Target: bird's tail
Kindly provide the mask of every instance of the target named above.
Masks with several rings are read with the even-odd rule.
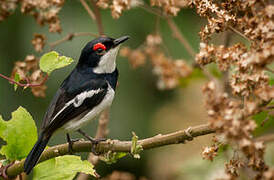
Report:
[[[49,140],[50,138],[50,136],[45,136],[45,134],[43,133],[41,133],[36,143],[28,155],[25,161],[24,166],[24,172],[26,172],[26,174],[29,174],[38,161]]]

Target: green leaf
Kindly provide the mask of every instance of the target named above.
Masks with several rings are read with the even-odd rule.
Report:
[[[59,56],[59,54],[55,51],[51,51],[51,52],[44,54],[41,58],[39,64],[41,70],[49,74],[56,69],[58,69],[66,66],[72,63],[73,61],[73,59],[69,57],[63,56]]]
[[[37,129],[34,121],[32,117],[27,111],[27,110],[20,106],[17,110],[12,113],[12,118],[8,121],[4,121],[0,115],[0,137],[8,144],[1,147],[0,152],[3,156],[4,154],[8,160],[19,160],[27,156],[27,155],[33,146],[37,139]]]
[[[131,154],[132,154],[134,158],[139,159],[140,157],[139,153],[143,150],[142,146],[138,144],[138,136],[133,132],[132,131],[133,136],[132,139]]]
[[[112,164],[117,162],[117,160],[127,155],[127,153],[123,152],[114,152],[110,151],[107,153],[103,155],[105,156],[101,159],[104,161],[108,164]]]
[[[21,79],[19,74],[17,73],[15,73],[14,80],[15,82],[19,82]],[[16,91],[18,86],[17,84],[14,84],[14,91]]]
[[[92,164],[86,160],[82,161],[80,157],[81,156],[69,155],[64,155],[66,156],[61,156],[47,160],[47,161],[40,163],[34,168],[33,180],[72,180],[78,172],[80,172],[94,176],[95,176],[95,171]]]

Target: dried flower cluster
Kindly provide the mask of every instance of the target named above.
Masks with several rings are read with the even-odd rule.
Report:
[[[34,38],[32,40],[32,45],[33,45],[35,50],[38,52],[42,52],[43,48],[44,48],[46,39],[45,35],[41,34],[34,34]]]
[[[269,78],[266,72],[266,67],[272,63],[274,58],[274,29],[273,14],[274,6],[261,1],[236,1],[228,0],[219,2],[211,0],[203,0],[201,1],[193,1],[193,5],[196,6],[197,12],[200,16],[207,18],[208,24],[201,30],[200,35],[203,42],[200,43],[200,51],[196,57],[196,62],[203,66],[212,63],[216,63],[221,71],[226,71],[230,72],[229,81],[233,95],[240,97],[245,101],[233,98],[226,93],[213,81],[207,84],[204,89],[204,93],[206,97],[206,105],[208,110],[208,114],[211,118],[210,123],[214,128],[218,128],[218,132],[226,137],[232,145],[236,146],[236,149],[240,149],[246,160],[233,159],[226,165],[227,171],[230,175],[232,179],[239,175],[238,170],[241,166],[246,166],[250,167],[255,175],[253,179],[261,179],[270,176],[266,179],[272,179],[274,178],[268,170],[268,166],[265,163],[263,157],[265,148],[262,142],[255,142],[252,138],[252,133],[256,127],[256,123],[251,118],[251,116],[261,111],[262,103],[265,107],[274,97],[274,89],[269,83]],[[208,44],[212,34],[227,30],[231,29],[239,34],[249,41],[251,47],[247,47],[243,44],[238,43],[228,47]]]
[[[14,12],[18,5],[19,0],[9,0],[11,1],[4,0],[0,0],[0,22],[4,20]]]
[[[212,139],[213,143],[211,146],[204,147],[202,151],[202,155],[203,159],[207,159],[208,160],[213,161],[214,157],[217,156],[217,153],[219,149],[219,147],[221,144],[217,138],[216,139],[216,135],[215,137],[214,135]]]
[[[160,46],[162,42],[161,36],[157,35],[148,35],[145,43],[142,47],[135,50],[131,50],[130,48],[126,47],[121,49],[120,55],[128,58],[131,65],[134,68],[144,65],[147,59],[149,59],[153,67],[153,73],[159,78],[157,84],[159,89],[171,89],[176,87],[179,83],[180,78],[186,77],[190,75],[192,71],[192,68],[186,64],[184,60],[173,60],[165,55],[160,49]]]
[[[60,32],[62,31],[58,14],[62,7],[65,1],[63,0],[41,0],[37,1],[33,0],[20,0],[22,1],[14,0],[1,0],[0,3],[0,21],[2,21],[12,14],[18,6],[20,3],[21,7],[21,11],[22,13],[30,15],[34,17],[39,25],[42,25],[49,24],[49,31],[52,32]]]
[[[205,65],[213,62],[217,63],[221,71],[226,71],[230,69],[230,68],[234,71],[230,78],[230,84],[233,90],[234,94],[247,97],[253,96],[254,94],[259,98],[265,101],[271,100],[274,96],[274,88],[269,85],[269,77],[265,73],[264,67],[268,64],[265,59],[260,52],[265,51],[261,48],[259,52],[251,49],[249,50],[242,44],[236,44],[232,46],[227,48],[222,45],[220,46],[209,45],[205,43],[200,43],[200,51],[196,58],[196,62],[201,65]],[[270,64],[272,61],[267,60]],[[274,51],[270,54],[274,55]]]
[[[150,0],[151,7],[152,6],[157,6],[162,8],[164,12],[168,15],[177,16],[178,12],[183,8],[188,6],[190,2],[190,0]]]
[[[222,134],[232,145],[236,145],[243,153],[248,162],[247,161],[246,166],[251,167],[256,173],[256,178],[261,178],[263,174],[268,168],[263,159],[264,149],[265,148],[262,142],[254,142],[252,138],[252,133],[257,126],[256,123],[249,117],[255,113],[256,105],[254,102],[245,102],[244,107],[240,100],[236,100],[228,97],[228,94],[224,93],[218,88],[217,84],[212,81],[207,83],[203,90],[206,97],[206,104],[208,111],[208,115],[211,117],[210,122],[213,128],[218,129],[218,133]],[[234,177],[236,173],[232,173],[231,176]],[[226,166],[231,168],[231,162],[230,166]],[[227,172],[231,172],[230,170]]]
[[[45,91],[47,87],[43,83],[43,82],[46,77],[46,76],[39,68],[39,64],[38,66],[39,59],[38,59],[33,55],[27,55],[24,61],[19,61],[15,62],[15,65],[13,69],[11,77],[14,78],[15,74],[17,73],[20,77],[21,81],[24,81],[28,83],[29,84],[42,84],[38,86],[30,86],[32,92],[34,96],[41,97],[45,97]]]
[[[115,19],[117,19],[121,16],[123,11],[128,10],[131,8],[133,8],[139,6],[143,4],[143,1],[141,0],[111,0],[113,1],[105,0],[98,0],[96,3],[99,7],[105,9],[110,8],[111,10],[112,17]]]

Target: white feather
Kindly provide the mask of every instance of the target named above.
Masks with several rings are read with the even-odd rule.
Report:
[[[97,67],[92,70],[96,73],[100,73],[98,74],[105,73],[111,73],[115,70],[116,66],[116,58],[120,45],[116,47],[112,49],[111,49],[105,54],[102,56]]]
[[[51,119],[51,122],[61,113],[69,106],[72,104],[75,106],[73,107],[78,107],[83,103],[85,99],[91,97],[95,94],[97,94],[102,90],[100,89],[96,89],[98,90],[94,90],[86,91],[81,93],[71,100],[65,104],[65,106],[54,116],[55,117]]]
[[[79,129],[91,121],[97,116],[105,109],[111,105],[114,98],[115,92],[110,86],[109,84],[108,87],[107,93],[104,98],[100,104],[96,106],[83,117],[81,118],[77,117],[71,120],[61,127],[61,129],[67,132],[75,131]]]

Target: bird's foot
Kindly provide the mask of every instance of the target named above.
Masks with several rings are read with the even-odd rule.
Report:
[[[101,154],[100,153],[96,151],[97,147],[97,146],[99,143],[108,140],[105,138],[96,138],[98,139],[94,139],[90,142],[92,143],[92,147],[91,152],[95,155],[97,156]]]
[[[79,139],[71,139],[68,133],[67,135],[68,149],[69,154],[74,154],[73,147],[73,143],[81,140]]]
[[[79,128],[78,132],[88,139],[92,144],[92,148],[91,151],[93,154],[98,156],[99,155],[101,154],[96,151],[98,143],[103,141],[107,141],[106,140],[105,138],[100,138],[96,139],[91,137],[80,129]]]

